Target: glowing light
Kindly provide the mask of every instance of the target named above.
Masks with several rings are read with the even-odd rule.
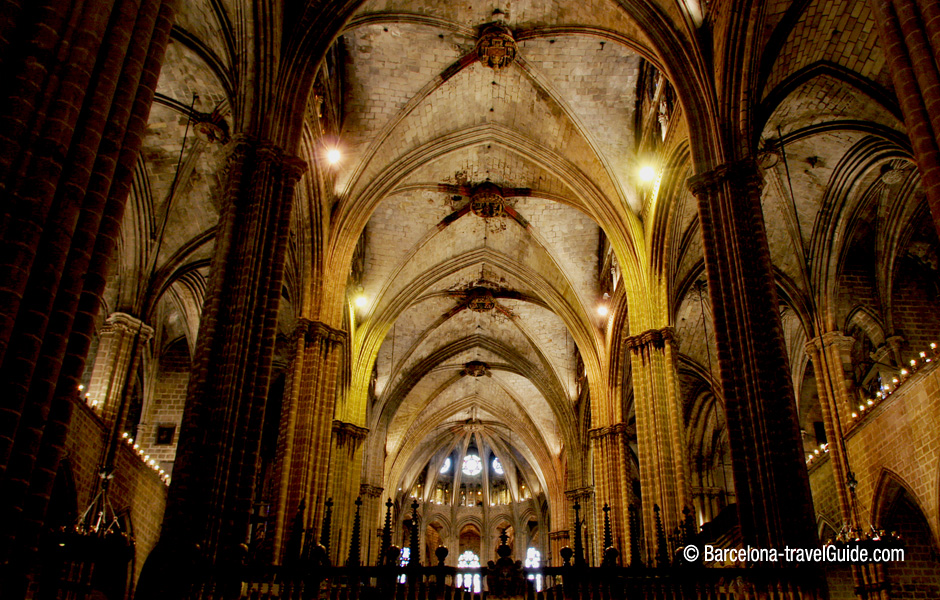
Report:
[[[472,476],[476,476],[482,472],[482,462],[479,456],[474,454],[469,454],[464,457],[462,467],[462,471],[465,475]]]
[[[656,177],[656,171],[653,166],[649,165],[645,165],[640,168],[639,173],[640,180],[645,183],[652,182]]]
[[[597,308],[597,312],[599,316],[604,317],[605,317],[609,314],[609,310],[606,304],[600,304]]]
[[[79,392],[80,391],[83,391],[85,388],[86,387],[82,384],[81,383],[78,387]]]
[[[367,298],[363,295],[360,294],[355,297],[354,302],[355,306],[359,308],[360,308],[364,307],[367,303]]]
[[[451,459],[448,455],[448,457],[446,457],[441,468],[439,472],[443,474],[449,472],[451,465]]]
[[[330,165],[335,165],[340,161],[342,157],[340,152],[337,148],[332,148],[327,151],[327,160]]]

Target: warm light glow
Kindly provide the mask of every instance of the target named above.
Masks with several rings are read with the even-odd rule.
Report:
[[[327,155],[327,160],[330,165],[334,165],[338,163],[341,158],[341,154],[339,150],[334,148],[328,150]]]
[[[609,310],[606,304],[600,304],[597,308],[597,312],[599,316],[604,317],[608,316]]]
[[[640,168],[639,173],[640,180],[645,183],[651,182],[655,179],[656,175],[656,171],[653,166],[649,165],[645,165]]]
[[[354,302],[356,307],[360,308],[364,307],[367,303],[367,299],[363,294],[362,296],[361,294],[356,296]]]
[[[78,390],[80,391],[83,391],[85,387],[83,384],[81,384],[78,386]]]

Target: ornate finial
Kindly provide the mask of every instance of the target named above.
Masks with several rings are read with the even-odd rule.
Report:
[[[691,509],[687,506],[685,506],[682,511],[684,516],[683,534],[683,544],[687,544],[692,543],[693,537],[697,533]]]
[[[583,522],[580,517],[580,503],[576,501],[573,507],[575,514],[575,532],[574,565],[577,567],[582,567],[586,565],[584,554],[581,529]]]
[[[564,567],[571,567],[571,559],[573,554],[573,550],[570,547],[566,546],[560,550],[560,554],[562,558]]]
[[[325,504],[325,513],[324,515],[321,533],[320,544],[328,551],[329,549],[331,533],[331,528],[332,510],[333,502],[332,498],[328,498]]]
[[[664,567],[669,565],[669,557],[665,532],[658,504],[654,504],[654,517],[656,530],[657,548],[657,557],[656,555],[657,566]]]
[[[629,519],[630,545],[630,567],[642,567],[643,565],[640,555],[639,544],[640,537],[639,518],[639,509],[635,504],[631,504],[628,509]]]
[[[611,509],[606,501],[603,507],[604,519],[604,549],[608,548],[613,546],[612,532],[610,518],[609,514]]]
[[[356,509],[350,545],[349,557],[347,562],[347,566],[356,567],[360,565],[361,526],[361,511],[362,501],[360,496],[355,500]]]
[[[391,519],[391,510],[393,506],[392,500],[389,497],[385,503],[386,509],[385,519],[382,534],[382,546],[379,560],[381,564],[392,564],[388,562],[389,550],[392,544]]]
[[[416,498],[411,505],[412,511],[410,545],[410,554],[408,566],[411,567],[420,566],[419,553],[420,549],[419,544],[418,525],[419,521],[418,516],[418,510],[419,504]]]
[[[506,532],[508,528],[501,528],[501,532],[498,538],[500,541],[500,543],[496,550],[497,555],[501,558],[507,558],[512,552],[511,548],[509,547],[508,542],[509,537]]]
[[[444,567],[446,558],[448,556],[449,552],[448,548],[444,546],[439,546],[435,551],[435,555],[438,560],[438,567]]]

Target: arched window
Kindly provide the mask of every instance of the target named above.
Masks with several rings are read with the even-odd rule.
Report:
[[[535,547],[529,547],[527,551],[524,567],[532,569],[539,569],[541,561],[540,553]],[[528,575],[528,579],[534,581],[536,591],[541,591],[542,587],[542,579],[533,573]]]
[[[401,551],[399,559],[399,567],[406,567],[410,559],[410,546],[405,546]],[[398,576],[398,583],[402,584],[406,583],[407,576],[404,574]]]
[[[448,455],[445,459],[442,466],[439,471],[441,474],[448,473],[450,469],[451,465],[451,459]]]
[[[463,587],[465,590],[477,593],[481,592],[481,578],[479,574],[462,574],[458,573],[456,577],[456,587]],[[467,550],[458,557],[457,568],[480,568],[480,563],[479,558],[474,552]]]

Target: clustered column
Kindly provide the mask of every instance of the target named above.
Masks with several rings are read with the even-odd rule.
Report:
[[[132,180],[174,14],[173,0],[88,0],[79,11],[73,3],[5,3],[0,52],[4,75],[0,101],[0,302],[0,376],[4,384],[4,398],[0,412],[0,513],[0,597],[22,598],[35,555],[39,534],[68,429],[72,406],[92,336],[111,256],[119,236],[119,226]]]
[[[720,367],[721,392],[724,399],[739,516],[744,544],[763,548],[810,547],[816,544],[814,517],[780,316],[773,271],[760,201],[762,178],[756,163],[749,160],[724,165],[691,179],[689,185],[698,202],[708,284],[714,313],[715,335]]]
[[[655,507],[659,507],[664,533],[668,536],[679,528],[683,521],[682,510],[689,506],[688,483],[689,478],[683,436],[684,427],[680,413],[675,364],[675,345],[673,329],[665,328],[646,332],[625,338],[625,344],[630,352],[635,404],[640,481],[643,492],[643,524],[647,559],[652,561],[659,551],[658,546]]]
[[[107,320],[106,324],[99,332],[99,343],[91,378],[86,394],[87,399],[101,415],[105,423],[110,427],[116,422],[120,425],[125,416],[117,414],[122,410],[121,403],[130,376],[131,381],[141,359],[143,346],[152,336],[155,330],[138,319],[125,313],[113,313]]]
[[[569,514],[569,521],[572,525],[569,539],[571,548],[575,549],[577,535],[576,528],[578,524],[575,519],[575,512],[573,507],[576,502],[580,505],[579,517],[583,521],[581,536],[586,564],[590,565],[594,554],[601,554],[595,551],[601,540],[596,540],[594,534],[596,529],[595,520],[595,489],[590,486],[565,491],[565,497],[568,502]]]
[[[319,531],[327,498],[327,485],[329,477],[330,445],[338,378],[347,334],[319,322],[300,319],[294,334],[294,352],[282,408],[277,469],[278,492],[273,545],[275,564],[282,564],[285,559],[283,546],[301,501],[305,501],[304,529],[315,533]]]
[[[334,420],[332,426],[332,434],[329,469],[329,495],[334,498],[333,520],[334,526],[333,537],[330,550],[334,564],[343,560],[348,551],[349,543],[355,508],[353,504],[361,484],[362,444],[369,430],[351,423]]]
[[[934,0],[871,0],[889,71],[899,100],[905,126],[912,144],[936,228],[940,233],[940,70],[937,65],[940,54],[940,5]]]
[[[632,483],[626,466],[632,462],[628,455],[627,436],[627,424],[620,423],[590,430],[594,458],[595,484],[598,488],[598,495],[611,506],[610,516],[613,544],[624,557],[624,549],[629,547],[630,541],[627,517],[632,494]],[[587,519],[586,515],[588,507],[582,502],[582,516],[586,519],[585,523],[593,523],[596,530],[603,532],[603,513],[599,510],[595,510],[596,519]],[[603,556],[603,539],[599,539],[597,545],[599,558]]]
[[[271,370],[294,187],[305,165],[269,142],[244,136],[232,143],[227,166],[227,178],[210,277],[188,389],[171,486],[160,542],[148,559],[138,587],[147,597],[176,597],[188,594],[186,587],[196,582],[202,586],[195,596],[226,596],[236,593],[243,550],[248,535],[261,434]]]
[[[384,488],[368,484],[360,484],[359,495],[363,500],[362,513],[362,550],[363,562],[368,565],[377,564],[378,553],[380,549],[381,527],[376,528],[376,524],[380,523],[384,517],[384,501],[382,496]]]

